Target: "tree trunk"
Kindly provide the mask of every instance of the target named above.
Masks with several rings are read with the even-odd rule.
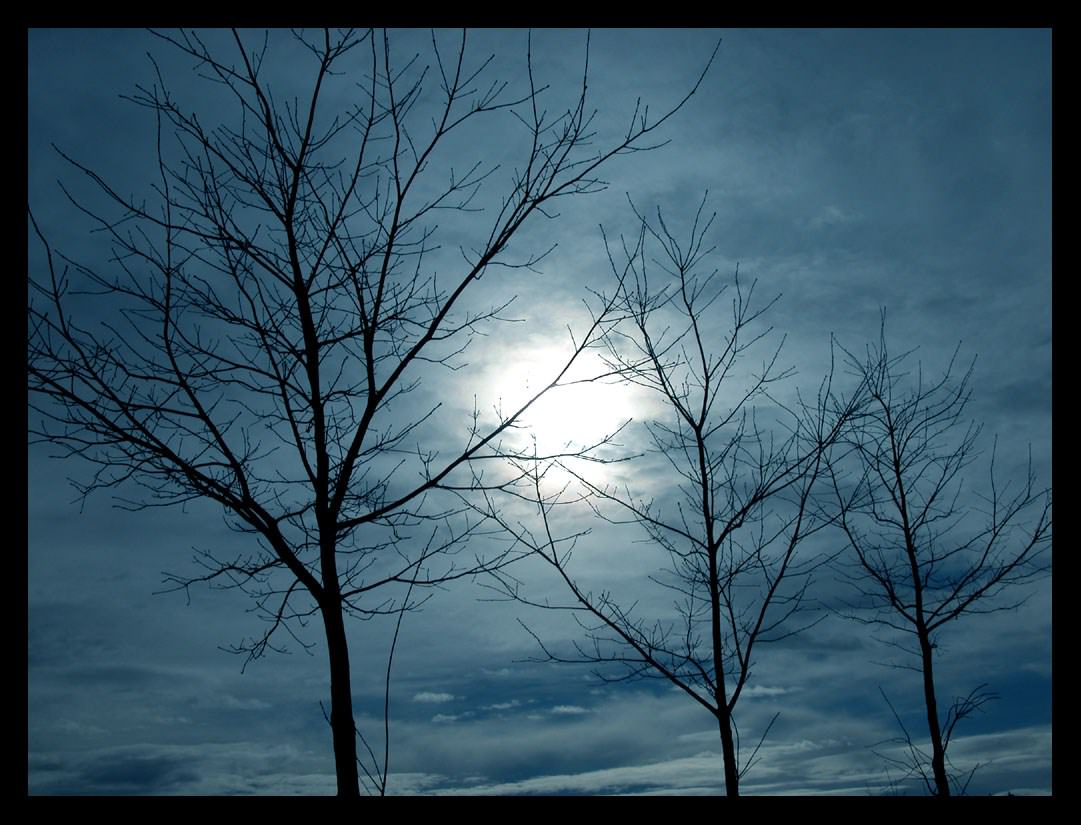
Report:
[[[948,777],[945,768],[945,754],[937,709],[933,672],[933,648],[929,637],[924,628],[919,627],[918,632],[921,651],[925,701],[929,731],[932,749],[932,768],[936,786],[935,795],[946,797],[951,795]]]
[[[739,795],[738,783],[739,776],[731,724],[731,709],[727,702],[723,661],[724,652],[721,631],[720,586],[717,569],[717,545],[713,540],[712,524],[707,517],[707,534],[710,543],[709,560],[709,579],[711,610],[711,628],[715,683],[714,699],[719,728],[725,777],[726,795],[733,798]],[[707,478],[705,461],[704,442],[698,439],[700,467],[703,479]],[[703,511],[709,514],[709,492],[703,489]]]
[[[717,713],[722,749],[725,778],[726,796],[735,797],[739,796],[739,778],[731,724],[731,716],[726,707],[722,705]]]
[[[356,797],[360,795],[357,767],[356,733],[353,715],[348,647],[340,601],[332,598],[321,607],[327,639],[330,670],[331,692],[331,710],[330,717],[332,733],[338,796]]]

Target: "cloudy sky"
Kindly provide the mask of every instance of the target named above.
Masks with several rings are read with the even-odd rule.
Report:
[[[1051,484],[1051,34],[1045,30],[594,30],[588,60],[598,146],[620,138],[639,98],[656,114],[685,94],[722,37],[713,66],[695,96],[657,135],[667,146],[612,161],[604,170],[607,190],[561,203],[558,218],[528,223],[513,251],[526,255],[559,244],[534,272],[520,268],[483,283],[512,297],[519,324],[494,329],[471,350],[466,370],[429,376],[422,392],[445,399],[443,432],[460,431],[475,397],[486,410],[542,382],[569,346],[565,324],[581,330],[587,288],[603,290],[611,276],[602,240],[636,232],[628,198],[646,212],[660,207],[673,227],[685,227],[709,191],[711,268],[756,280],[763,295],[782,295],[768,319],[795,375],[789,388],[814,388],[824,369],[830,333],[855,350],[877,336],[883,307],[891,344],[939,370],[959,344],[965,362],[977,355],[970,414],[984,422],[984,453],[971,469],[973,489],[984,483],[991,437],[997,434],[999,470],[1015,477],[1031,452],[1038,480]],[[194,574],[193,551],[242,552],[250,538],[231,532],[212,505],[128,512],[103,493],[80,502],[66,480],[88,478],[88,468],[37,444],[28,449],[28,790],[36,794],[322,794],[335,790],[330,734],[321,709],[330,692],[318,622],[295,630],[305,644],[248,665],[225,650],[262,627],[243,593],[207,590],[161,594],[163,571]],[[584,667],[546,663],[523,623],[555,650],[569,651],[579,632],[566,616],[492,599],[483,581],[460,581],[439,590],[402,624],[392,677],[390,793],[719,793],[724,787],[715,722],[703,709],[662,681],[604,682]],[[920,685],[886,635],[831,615],[808,633],[762,649],[735,716],[748,750],[779,713],[742,787],[749,794],[868,794],[910,791],[887,761],[898,730],[880,688],[914,732],[920,731]],[[73,258],[102,261],[107,253],[57,184],[85,193],[85,181],[51,149],[54,144],[125,192],[148,198],[155,168],[153,114],[120,98],[153,81],[152,51],[175,93],[209,122],[225,115],[182,58],[146,32],[39,30],[29,32],[28,201],[49,241]],[[969,791],[1044,793],[1051,789],[1051,584],[1046,580],[1024,591],[1018,611],[970,617],[942,635],[937,673],[943,702],[985,682],[1000,698],[960,728],[950,753],[960,771],[979,765]],[[629,527],[612,526],[567,507],[560,530],[592,529],[571,564],[580,580],[662,619],[671,599],[648,579],[665,561]],[[631,390],[593,386],[561,394],[533,412],[539,438],[557,441],[635,420],[621,436],[629,451],[646,448],[640,421],[664,412]],[[392,625],[376,620],[349,625],[357,723],[382,748],[382,681]],[[534,69],[553,113],[573,104],[586,46],[584,30],[534,32]],[[453,147],[463,170],[479,160],[513,168],[524,132],[509,115]],[[469,35],[471,60],[496,55],[488,72],[521,90],[527,32],[486,30]],[[311,76],[304,53],[275,36],[267,58],[284,90]],[[638,494],[661,496],[671,483],[648,455],[630,474]],[[395,55],[430,60],[428,33],[391,32]],[[517,574],[538,598],[563,596],[547,572],[526,562]],[[828,604],[840,587],[824,572],[815,597]],[[498,204],[500,175],[493,174],[487,207]],[[42,266],[37,243],[29,243],[30,267]],[[821,550],[841,543],[823,533]]]

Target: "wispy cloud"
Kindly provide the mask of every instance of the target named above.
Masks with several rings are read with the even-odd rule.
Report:
[[[225,710],[256,711],[263,711],[268,710],[272,707],[271,703],[255,698],[239,698],[229,693],[224,693],[220,695],[203,697],[196,701],[195,706],[199,708],[220,708]]]
[[[799,687],[762,686],[758,685],[753,685],[743,690],[741,696],[746,698],[755,697],[770,697],[784,695],[798,691]]]
[[[469,711],[458,714],[436,714],[431,718],[431,722],[438,724],[453,723],[463,719],[467,719],[472,717],[476,714],[470,711]]]
[[[520,707],[523,703],[519,700],[515,699],[507,702],[500,702],[483,706],[482,709],[492,711],[502,711]]]
[[[664,793],[709,794],[716,793],[718,788],[718,756],[714,754],[702,754],[695,757],[645,765],[588,771],[582,773],[532,777],[520,781],[479,785],[450,792],[461,792],[486,795],[574,793],[588,794],[607,793]]]
[[[413,695],[413,702],[430,703],[444,703],[452,701],[456,698],[453,694],[442,692],[422,691]]]

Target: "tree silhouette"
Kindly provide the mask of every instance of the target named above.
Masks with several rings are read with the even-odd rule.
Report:
[[[154,62],[157,80],[129,97],[157,119],[156,176],[149,198],[127,195],[69,152],[60,154],[96,188],[99,202],[64,193],[112,247],[108,261],[76,261],[51,247],[47,227],[28,214],[48,261],[30,274],[28,365],[32,436],[94,466],[80,493],[116,487],[124,506],[138,509],[208,499],[221,505],[235,529],[253,535],[251,553],[225,559],[204,553],[202,575],[169,577],[175,588],[206,581],[250,592],[267,621],[266,632],[237,646],[250,658],[261,657],[294,622],[318,616],[326,636],[331,687],[330,714],[338,794],[360,794],[359,764],[378,793],[386,792],[387,757],[358,759],[346,618],[401,614],[417,604],[422,588],[507,565],[513,553],[462,558],[467,541],[485,527],[484,520],[441,489],[471,486],[469,466],[504,455],[499,439],[547,387],[493,422],[478,411],[459,428],[424,390],[438,370],[458,370],[472,337],[504,318],[514,295],[492,270],[535,266],[546,252],[508,258],[509,243],[526,224],[550,217],[556,201],[604,189],[598,170],[617,155],[656,148],[649,136],[695,93],[713,57],[684,98],[655,118],[636,108],[622,137],[598,147],[588,97],[588,38],[581,84],[568,110],[552,118],[526,48],[526,89],[515,96],[507,83],[488,78],[490,62],[469,57],[464,32],[451,51],[444,34],[432,33],[430,54],[398,60],[387,33],[346,31],[292,34],[310,64],[277,70],[278,34],[254,45],[234,30],[230,55],[194,32],[157,35],[193,63],[208,92],[229,98],[230,110],[197,113],[183,106]],[[473,129],[492,128],[499,115],[512,116],[519,127],[516,166],[500,178],[494,163],[459,155]],[[604,332],[607,310],[581,336],[574,357]],[[303,96],[278,96],[303,70],[310,76]],[[473,233],[457,238],[455,216],[467,219]],[[440,252],[441,242],[461,253],[456,263]]]
[[[664,412],[645,424],[651,450],[666,461],[669,476],[650,478],[652,488],[672,490],[653,499],[592,481],[565,462],[559,462],[585,486],[582,496],[606,522],[636,525],[665,559],[665,568],[650,580],[675,595],[674,615],[651,619],[604,588],[598,592],[577,581],[572,563],[573,547],[583,533],[559,536],[551,513],[571,501],[565,487],[551,493],[542,483],[550,463],[518,464],[532,491],[540,526],[506,518],[494,501],[485,512],[555,570],[570,596],[568,603],[537,602],[511,571],[493,571],[502,592],[527,604],[572,612],[588,638],[570,654],[559,653],[534,634],[546,660],[600,665],[597,675],[606,680],[645,677],[665,678],[714,716],[718,726],[727,795],[738,796],[740,779],[754,763],[759,748],[741,755],[734,712],[762,644],[790,637],[819,620],[804,615],[812,574],[827,558],[807,546],[807,540],[833,520],[817,500],[828,456],[855,409],[857,398],[845,399],[834,393],[831,373],[821,382],[814,402],[780,400],[778,390],[793,373],[778,366],[782,342],[771,344],[762,320],[777,299],[760,303],[738,274],[728,283],[707,266],[713,249],[705,244],[713,219],[704,217],[704,197],[685,240],[678,239],[659,210],[653,221],[636,212],[641,231],[608,256],[618,285],[618,312],[624,322],[607,329],[602,342],[611,371],[656,395]],[[626,668],[616,677],[602,667],[613,663]],[[747,367],[760,351],[765,356],[755,367]]]
[[[853,557],[848,576],[860,596],[851,614],[859,621],[888,627],[914,643],[914,647],[898,646],[919,663],[931,752],[925,753],[902,726],[906,755],[899,761],[908,776],[920,776],[930,794],[947,797],[964,786],[950,771],[947,750],[958,723],[994,698],[983,683],[955,701],[942,717],[934,671],[940,630],[963,616],[1012,609],[1020,602],[999,598],[1008,590],[1046,574],[1046,555],[1051,543],[1051,491],[1038,488],[1031,463],[1022,485],[1004,483],[997,477],[992,447],[988,489],[978,493],[962,473],[976,458],[980,426],[966,418],[973,364],[958,376],[955,353],[940,379],[928,381],[919,365],[912,371],[907,365],[912,352],[893,357],[887,350],[884,318],[878,344],[868,346],[863,358],[846,352],[849,366],[865,385],[865,403],[844,437],[853,450],[830,467],[842,527]]]

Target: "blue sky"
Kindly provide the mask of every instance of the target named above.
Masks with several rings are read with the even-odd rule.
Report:
[[[699,92],[659,135],[663,148],[614,160],[604,171],[606,191],[561,203],[559,218],[526,225],[514,252],[557,246],[538,269],[509,271],[489,287],[515,296],[519,323],[496,329],[470,352],[469,370],[430,378],[423,391],[445,400],[446,427],[459,427],[476,397],[489,405],[536,381],[568,345],[566,325],[583,328],[585,287],[603,288],[609,273],[599,226],[612,238],[635,229],[627,201],[685,224],[708,189],[716,270],[757,278],[762,293],[783,295],[768,320],[785,340],[783,359],[798,371],[791,387],[814,388],[825,366],[830,332],[855,350],[878,335],[880,307],[896,349],[915,347],[928,368],[941,368],[960,341],[964,357],[977,356],[970,413],[985,424],[983,447],[997,434],[999,468],[1016,477],[1031,451],[1037,478],[1051,484],[1051,36],[1048,30],[668,30],[594,30],[590,50],[590,87],[600,144],[624,130],[639,96],[656,113],[686,92],[720,37],[722,46]],[[212,504],[128,513],[102,493],[79,503],[66,478],[86,479],[89,469],[36,444],[28,448],[28,790],[40,794],[333,793],[330,734],[319,705],[329,697],[325,655],[316,621],[297,634],[315,646],[251,663],[221,650],[260,630],[247,597],[233,590],[162,594],[162,571],[193,573],[192,550],[241,551],[250,538],[231,532]],[[392,678],[391,793],[719,793],[724,788],[714,719],[662,681],[604,683],[580,667],[533,662],[540,652],[520,623],[565,650],[579,631],[563,616],[492,599],[482,582],[460,581],[436,592],[403,623]],[[892,649],[861,626],[831,616],[805,635],[763,648],[735,715],[746,747],[780,713],[742,787],[746,793],[883,793],[896,788],[878,752],[897,730],[879,688],[918,731],[920,686]],[[52,244],[73,257],[101,261],[102,247],[56,184],[86,193],[85,181],[50,148],[54,144],[126,192],[148,194],[155,170],[153,116],[119,97],[152,80],[151,49],[177,93],[213,121],[220,98],[201,95],[190,67],[147,33],[129,30],[34,30],[28,34],[28,201]],[[951,751],[959,768],[981,763],[970,792],[1048,792],[1051,780],[1051,587],[1049,579],[1023,591],[1028,599],[1017,611],[970,617],[944,633],[938,667],[940,691],[950,698],[985,682],[1001,697],[960,729]],[[664,563],[631,529],[592,522],[587,512],[567,512],[566,530],[592,528],[575,555],[575,574],[663,616],[668,598],[650,589],[648,575]],[[382,675],[391,626],[376,620],[349,626],[358,722],[381,745]],[[584,30],[534,32],[534,70],[550,86],[553,111],[572,103],[585,46]],[[469,35],[473,55],[495,54],[492,75],[523,83],[525,31],[483,30]],[[613,420],[656,413],[643,397],[616,389],[603,398],[568,395],[537,414],[554,421],[562,410],[604,407]],[[454,151],[510,165],[522,134],[508,117],[500,128],[455,145]],[[296,48],[275,36],[271,52],[283,93],[304,80]],[[664,477],[649,458],[628,472],[643,491],[663,490]],[[561,596],[557,583],[527,562],[519,574],[537,595]],[[427,32],[391,32],[397,55],[428,49]],[[828,603],[839,590],[824,573],[815,596]],[[985,479],[987,454],[972,469],[973,485]],[[632,447],[642,436],[635,423],[624,435]],[[29,264],[41,267],[37,244],[30,242]]]

